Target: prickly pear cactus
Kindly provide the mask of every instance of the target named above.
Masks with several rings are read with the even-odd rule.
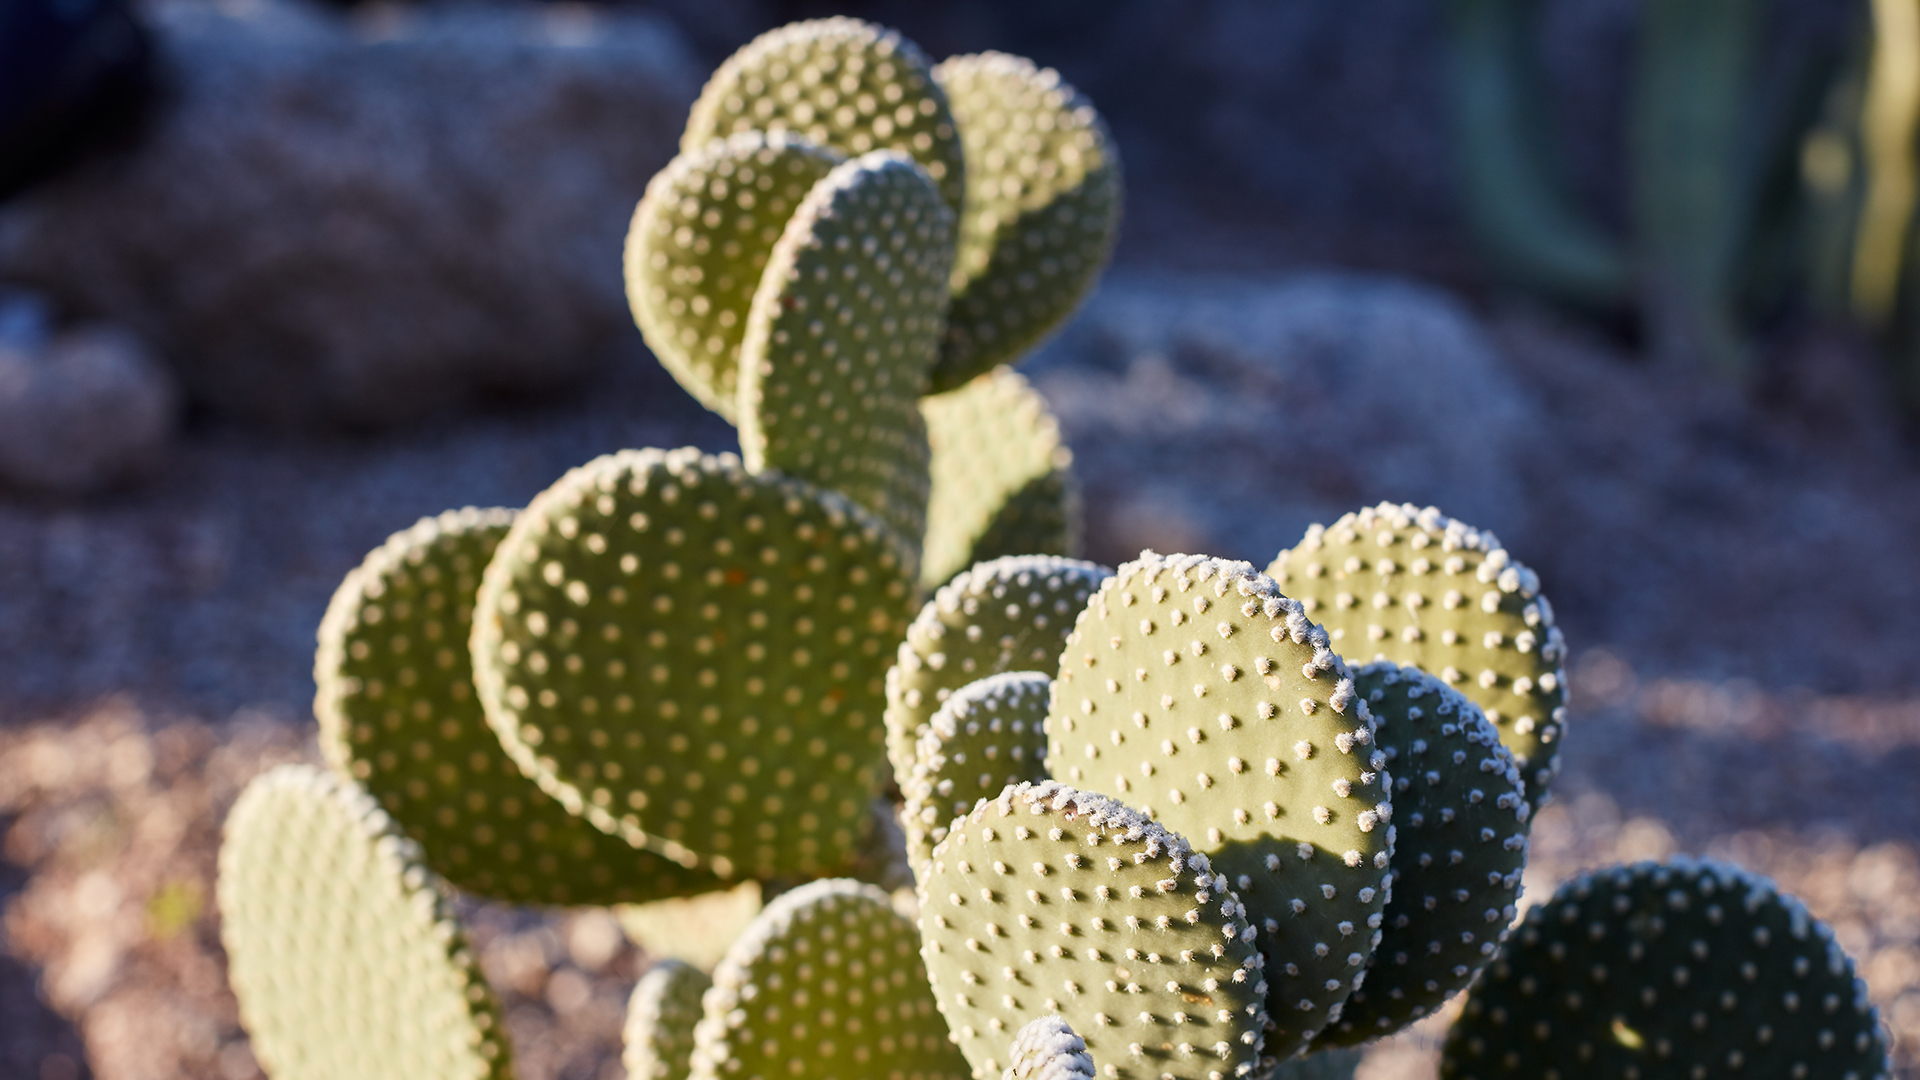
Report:
[[[1552,899],[1535,907],[1471,993],[1444,1046],[1440,1076],[1460,1080],[1502,1077],[1640,1077],[1644,1080],[1723,1075],[1884,1080],[1893,1074],[1878,1017],[1831,931],[1764,879],[1729,865],[1682,860],[1669,865],[1643,863],[1590,873],[1561,886]]]
[[[1376,741],[1393,781],[1396,842],[1391,864],[1392,894],[1385,908],[1381,942],[1371,958],[1366,982],[1349,997],[1339,1019],[1320,1034],[1318,1045],[1352,1045],[1393,1032],[1432,1011],[1461,988],[1490,960],[1514,918],[1525,860],[1530,806],[1515,762],[1477,706],[1420,669],[1378,661],[1354,671],[1355,689],[1369,704],[1376,722]]]
[[[218,899],[230,978],[255,1055],[273,1080],[413,1080],[420,1077],[509,1080],[512,1070],[497,1007],[467,948],[442,884],[421,862],[419,846],[404,837],[370,798],[339,778],[305,766],[283,766],[255,778],[235,804],[227,820],[219,858]]]
[[[1083,1041],[1066,1021],[1054,1016],[1041,1016],[1025,1024],[1016,1034],[1009,1052],[1010,1063],[1001,1080],[1095,1080],[1095,1065]]]
[[[854,19],[837,17],[793,23],[759,36],[734,54],[711,77],[691,111],[681,143],[682,152],[694,150],[715,139],[746,131],[794,132],[813,143],[851,157],[889,148],[915,159],[935,182],[949,208],[960,213],[966,193],[966,158],[945,95],[919,48],[896,32]]]
[[[1022,554],[1076,555],[1079,545],[1081,498],[1071,468],[1072,457],[1043,398],[1020,374],[999,367],[955,390],[920,401],[932,452],[931,491],[921,573],[922,585],[934,589],[968,566],[1002,556]]]
[[[1050,556],[1010,556],[976,565],[942,586],[914,619],[897,651],[897,661],[886,678],[888,756],[900,781],[911,777],[916,743],[930,718],[951,692],[973,681],[999,672],[1028,670],[1051,673],[1057,668],[1059,653],[1079,611],[1111,571],[1096,564]]]
[[[1246,904],[1270,958],[1268,1055],[1289,1057],[1338,1017],[1340,1004],[1358,986],[1379,935],[1394,831],[1384,756],[1374,745],[1371,714],[1323,631],[1268,578],[1244,563],[1187,555],[1165,557],[1149,552],[1119,568],[1082,612],[1061,656],[1048,720],[1049,768],[1057,780],[1110,792],[1192,841]]]
[[[828,879],[801,886],[772,901],[718,966],[696,1031],[691,1073],[695,1080],[741,1077],[817,1077],[826,1080],[868,1076],[917,1076],[927,1080],[963,1080],[967,1064],[951,1046],[915,950],[919,939],[911,922],[893,910],[886,894],[873,886],[845,879]]]
[[[904,630],[914,580],[893,533],[840,496],[776,474],[749,474],[733,456],[648,450],[614,453],[571,471],[522,512],[485,572],[476,607],[473,647],[477,686],[490,723],[517,764],[571,810],[630,841],[703,864],[720,875],[824,874],[854,858],[884,766],[883,675],[890,645]]]
[[[663,365],[702,405],[737,423],[739,351],[751,305],[777,241],[812,187],[844,159],[842,155],[789,134],[752,131],[709,142],[681,154],[651,180],[635,211],[625,248],[625,279],[630,308],[648,346]]]
[[[1000,363],[1011,362],[1062,323],[1092,287],[1111,252],[1117,231],[1122,197],[1118,154],[1096,110],[1052,69],[1039,69],[1028,59],[992,52],[949,58],[933,74],[946,91],[965,146],[967,191],[959,257],[953,273],[954,303],[941,360],[931,379],[936,392],[956,388]]]
[[[763,908],[763,887],[759,881],[747,880],[729,888],[683,897],[667,898],[640,904],[618,905],[612,910],[627,938],[653,958],[671,958],[704,970],[712,970],[726,951]]]
[[[904,804],[901,811],[910,866],[921,867],[930,859],[933,847],[946,837],[948,823],[972,809],[979,800],[996,798],[1005,787],[1046,780],[1044,723],[1049,701],[1051,678],[1038,672],[1007,672],[967,684],[947,698],[918,742],[910,781],[903,785]]]
[[[658,962],[641,977],[630,999],[624,1034],[623,1064],[630,1080],[687,1080],[694,1043],[694,1028],[702,1016],[702,996],[713,983],[707,974],[694,966],[672,959]]]
[[[1277,557],[1268,572],[1334,635],[1334,646],[1342,655],[1365,661],[1375,656],[1422,667],[1479,704],[1521,764],[1535,810],[1544,804],[1558,765],[1558,743],[1565,730],[1566,647],[1535,573],[1512,558],[1492,534],[1446,517],[1435,509],[1385,503],[1343,517],[1331,527],[1313,526],[1299,545]]]
[[[1253,1076],[1261,1044],[1266,987],[1247,914],[1232,890],[1184,839],[1115,800],[1050,782],[1009,789],[956,823],[920,884],[922,952],[941,1010],[978,1077],[1001,1072],[1012,1033],[1034,1016],[1053,1013],[1071,1025],[1109,1076],[1132,1080],[1169,1076],[1213,1080]]]

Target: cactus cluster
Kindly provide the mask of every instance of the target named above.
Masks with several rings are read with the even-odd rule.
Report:
[[[742,454],[629,450],[575,468],[521,510],[455,511],[398,534],[347,577],[320,631],[316,706],[332,771],[264,776],[230,818],[219,887],[242,1015],[274,1080],[352,1075],[510,1076],[510,1054],[447,902],[452,890],[514,903],[611,904],[655,959],[629,1005],[626,1066],[634,1078],[868,1077],[1183,1080],[1351,1076],[1358,1045],[1430,1014],[1480,975],[1448,1053],[1457,1075],[1583,1076],[1637,1038],[1645,1080],[1691,1074],[1678,1023],[1713,1032],[1720,1056],[1778,1047],[1819,1075],[1883,1076],[1885,1048],[1845,959],[1800,912],[1755,883],[1681,867],[1591,880],[1514,927],[1529,824],[1553,776],[1565,723],[1564,646],[1537,578],[1487,534],[1428,510],[1384,504],[1314,529],[1262,573],[1249,563],[1148,552],[1114,570],[1071,558],[1076,496],[1055,422],[1006,361],[1070,312],[1109,250],[1118,204],[1116,160],[1096,114],[1052,73],[995,53],[932,64],[895,33],[832,18],[766,34],[722,66],[693,110],[681,156],[648,187],[628,241],[628,289],[643,336],[693,396],[739,426]],[[1680,967],[1692,973],[1644,1006],[1629,991]]]

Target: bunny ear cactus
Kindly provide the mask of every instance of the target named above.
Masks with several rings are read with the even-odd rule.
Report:
[[[1064,1020],[1053,1016],[1041,1016],[1024,1025],[1016,1034],[1009,1052],[1010,1063],[1001,1080],[1094,1080],[1096,1069],[1085,1043]]]
[[[702,997],[713,982],[704,971],[678,960],[664,960],[651,967],[637,984],[630,1000],[624,1034],[623,1064],[630,1080],[688,1080],[694,1046],[693,1032],[702,1015]]]
[[[932,719],[916,747],[916,763],[903,788],[904,804],[901,811],[909,862],[917,871],[930,860],[933,847],[946,837],[948,823],[984,799],[993,799],[1006,787],[1046,780],[1044,719],[1047,714],[1051,680],[1039,672],[1007,672],[971,683],[950,695]]]

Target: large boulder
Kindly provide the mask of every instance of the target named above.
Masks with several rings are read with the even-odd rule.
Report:
[[[33,189],[0,209],[0,275],[42,287],[80,314],[113,318],[160,347],[195,398],[225,414],[266,422],[375,424],[404,419],[484,392],[537,390],[575,381],[608,354],[617,335],[633,333],[622,294],[619,253],[627,220],[649,177],[670,159],[701,74],[673,26],[648,16],[566,8],[457,8],[410,16],[391,8],[352,17],[279,0],[242,5],[155,5],[155,39],[171,89],[139,146]]]

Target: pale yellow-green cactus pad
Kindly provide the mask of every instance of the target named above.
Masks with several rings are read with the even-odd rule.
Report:
[[[979,800],[996,798],[1006,787],[1048,779],[1045,762],[1046,740],[1044,724],[1050,697],[1050,676],[1036,671],[1018,671],[989,676],[960,688],[946,699],[917,742],[915,766],[901,785],[904,802],[900,811],[909,861],[917,875],[930,858],[933,847],[946,837],[949,822],[971,810]]]

